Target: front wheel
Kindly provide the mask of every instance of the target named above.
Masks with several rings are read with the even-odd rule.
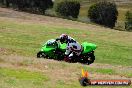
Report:
[[[37,58],[43,58],[41,57],[45,58],[46,54],[45,56],[45,53],[40,51],[40,52],[37,53]]]

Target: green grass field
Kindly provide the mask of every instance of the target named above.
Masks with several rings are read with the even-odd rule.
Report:
[[[81,43],[82,42],[86,41],[91,42],[97,44],[98,47],[95,54],[97,59],[96,62],[99,63],[105,63],[122,65],[127,66],[131,66],[131,60],[132,62],[131,56],[132,50],[131,33],[127,32],[111,31],[110,31],[106,29],[106,31],[95,31],[89,30],[91,31],[85,30],[73,29],[58,27],[50,26],[46,26],[38,24],[33,24],[21,23],[6,21],[0,21],[0,38],[1,36],[0,41],[1,41],[0,46],[10,51],[7,52],[11,53],[28,56],[35,56],[37,52],[43,43],[47,41],[48,39],[57,38],[60,34],[65,33],[66,33],[72,36]],[[76,34],[72,32],[76,30]],[[84,37],[85,35],[85,39]]]
[[[96,26],[89,24],[85,24],[77,22],[65,20],[63,20],[56,18],[52,18],[45,17],[49,20],[43,19],[40,20],[43,22],[38,22],[40,21],[28,17],[33,17],[31,15],[25,17],[19,18],[4,17],[0,17],[0,73],[0,88],[75,88],[73,87],[79,88],[81,87],[78,81],[78,79],[81,73],[81,68],[84,67],[84,69],[88,70],[91,79],[101,78],[105,79],[106,78],[128,78],[132,79],[132,63],[131,65],[132,59],[132,40],[131,42],[132,37],[132,33],[130,32],[126,32],[114,30],[98,26]],[[39,59],[36,58],[36,54],[39,50],[42,44],[48,40],[48,39],[57,38],[61,33],[66,33],[74,38],[81,43],[85,41],[93,43],[95,43],[98,47],[95,52],[96,59],[94,63],[92,65],[88,66],[84,66],[80,64],[73,64],[62,62],[55,61],[51,60]],[[35,15],[36,18],[39,18],[39,16]],[[96,88],[103,88],[101,87],[100,86]],[[94,88],[91,85],[90,88]],[[131,88],[131,86],[129,87],[125,87],[127,88]],[[60,23],[58,22],[62,23],[64,24],[58,24]],[[111,88],[115,88],[113,87],[111,86]],[[27,17],[30,19],[25,18]],[[106,86],[103,87],[106,88]]]

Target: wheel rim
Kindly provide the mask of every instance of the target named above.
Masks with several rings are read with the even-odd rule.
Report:
[[[91,57],[88,57],[88,61],[91,61]]]
[[[38,56],[40,58],[47,56],[43,53],[39,53]]]
[[[92,57],[88,57],[88,62],[87,63],[88,65],[94,62],[94,59]]]
[[[43,55],[41,54],[43,53],[39,54],[40,59]]]

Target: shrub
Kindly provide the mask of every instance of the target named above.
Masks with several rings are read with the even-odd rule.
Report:
[[[99,2],[95,4],[94,4],[91,6],[90,7],[88,11],[88,16],[92,22],[94,22],[98,24],[106,26],[112,28],[114,27],[117,20],[118,13],[117,8],[115,3],[103,1],[104,2]]]
[[[52,7],[53,5],[53,4],[52,0],[1,0],[1,3],[5,4],[7,8],[8,7],[14,7],[14,8],[19,10],[31,12],[36,13],[44,14],[46,9]]]
[[[129,31],[132,31],[132,13],[128,11],[126,13],[126,20],[125,25],[125,29]]]
[[[80,3],[78,1],[74,0],[69,0],[71,1],[66,0],[64,1],[58,2],[55,8],[55,10],[59,16],[67,17],[71,17],[70,16],[74,18],[78,18],[80,7]]]

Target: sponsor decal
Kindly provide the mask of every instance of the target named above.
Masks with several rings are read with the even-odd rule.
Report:
[[[88,77],[89,75],[87,71],[84,71],[84,69],[82,69],[82,74],[80,78],[79,79],[80,84],[83,86],[95,85],[99,85],[112,86],[127,86],[131,85],[131,80],[127,79],[89,79]]]

